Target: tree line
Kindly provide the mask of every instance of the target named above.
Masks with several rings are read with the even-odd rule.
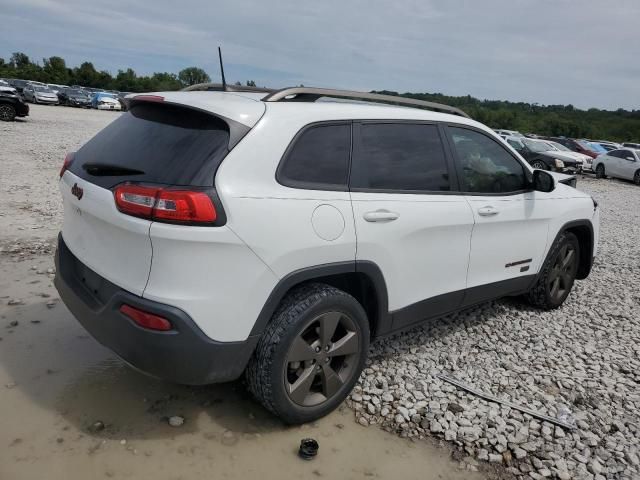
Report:
[[[385,94],[398,95],[451,105],[462,109],[476,120],[494,128],[512,129],[544,135],[640,142],[640,110],[619,109],[612,111],[593,108],[584,111],[571,105],[540,105],[536,103],[514,102],[494,100],[480,100],[471,96],[449,96],[438,93],[401,93],[390,91],[380,91]],[[15,52],[7,61],[0,57],[0,77],[40,81],[46,83],[74,85],[130,92],[159,91],[177,90],[186,86],[212,81],[203,69],[194,66],[186,68],[177,73],[158,72],[145,76],[137,75],[133,69],[119,70],[115,76],[105,70],[96,70],[92,62],[84,62],[77,67],[69,68],[63,58],[56,56],[42,59],[42,63],[35,62],[22,52]],[[246,84],[255,87],[255,81],[249,80]]]

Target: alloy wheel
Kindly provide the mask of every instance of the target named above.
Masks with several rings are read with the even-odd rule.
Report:
[[[557,256],[553,267],[550,273],[548,283],[548,291],[551,298],[557,301],[561,300],[567,294],[573,283],[577,268],[577,252],[573,245],[569,244],[565,244],[560,250]]]
[[[598,166],[596,169],[596,177],[599,178],[604,178],[604,169],[603,165],[598,165]]]
[[[546,170],[546,166],[543,162],[539,161],[536,161],[532,163],[532,167],[535,169]]]
[[[323,403],[341,390],[342,386],[350,380],[356,369],[361,347],[359,332],[353,319],[342,312],[326,312],[310,321],[289,347],[285,364],[285,390],[291,401],[299,405],[309,407]]]
[[[0,105],[0,119],[4,121],[8,121],[12,120],[13,116],[13,111],[11,106],[7,105]]]

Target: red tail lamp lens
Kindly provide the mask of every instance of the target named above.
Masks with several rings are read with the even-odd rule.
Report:
[[[191,223],[210,223],[215,222],[217,215],[215,208],[209,196],[202,192],[182,190],[173,190],[127,184],[116,188],[114,194],[117,208],[122,212],[131,215],[158,221],[169,221]]]
[[[59,173],[59,177],[61,178],[69,167],[73,161],[74,156],[74,152],[69,152],[65,157],[62,168],[61,169]]]
[[[172,329],[172,325],[166,318],[138,309],[124,303],[120,308],[120,312],[127,316],[140,326],[147,329],[161,331],[168,331]]]

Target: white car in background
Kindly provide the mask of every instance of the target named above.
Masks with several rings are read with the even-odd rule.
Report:
[[[50,89],[46,86],[36,85],[30,84],[23,88],[23,95],[26,101],[34,103],[57,105],[59,102],[58,96]]]
[[[550,146],[553,151],[560,152],[564,155],[571,156],[577,160],[582,160],[582,171],[593,171],[592,164],[593,159],[588,155],[573,151],[561,144],[550,140],[542,140]]]
[[[525,138],[523,134],[517,131],[512,130],[500,129],[496,129],[495,132],[504,139],[507,137]]]
[[[605,178],[608,176],[621,179],[632,180],[636,185],[640,185],[640,150],[627,148],[610,151],[606,154],[599,155],[593,162],[593,167],[597,178]]]
[[[97,99],[96,104],[96,108],[99,110],[115,110],[120,111],[122,107],[119,101],[115,98],[108,96],[102,95]]]

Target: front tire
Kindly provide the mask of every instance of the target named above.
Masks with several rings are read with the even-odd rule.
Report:
[[[0,104],[0,120],[5,121],[12,121],[14,120],[16,116],[16,112],[15,108],[11,105],[7,104]]]
[[[543,161],[537,160],[530,165],[535,169],[546,170],[548,170],[548,168],[546,164]]]
[[[532,305],[545,310],[555,309],[562,305],[570,293],[576,277],[580,258],[580,246],[577,238],[572,232],[563,232],[554,243],[540,273],[535,285],[527,294],[528,300]]]
[[[300,286],[287,295],[276,311],[261,338],[245,373],[248,389],[263,406],[289,424],[298,424],[313,421],[327,414],[340,405],[351,391],[364,367],[369,345],[369,323],[364,309],[356,299],[343,291],[325,284],[316,283]]]
[[[601,179],[602,179],[606,178],[605,169],[604,165],[603,164],[599,164],[596,169],[596,178]]]
[[[633,179],[634,183],[639,186],[640,186],[640,170],[636,171],[634,176]]]

